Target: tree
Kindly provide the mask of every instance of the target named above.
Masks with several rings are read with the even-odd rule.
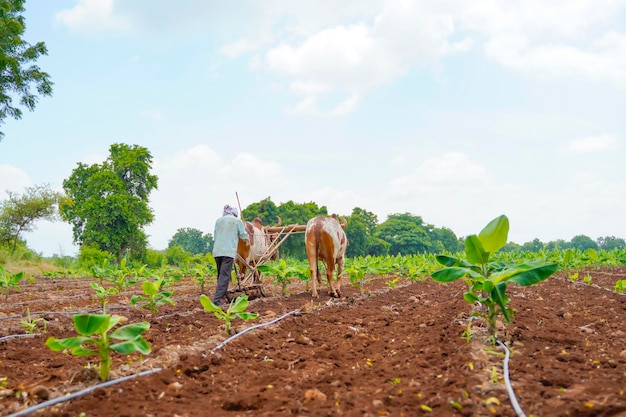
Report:
[[[429,225],[428,224],[427,231],[433,243],[440,243],[443,249],[453,254],[459,251],[463,251],[464,246],[460,244],[459,240],[456,235],[451,229],[444,227],[440,228],[436,228]]]
[[[24,194],[18,194],[7,190],[8,199],[0,203],[0,240],[6,244],[11,245],[13,253],[15,251],[19,238],[22,233],[34,230],[34,223],[40,219],[44,219],[52,221],[56,220],[58,202],[61,198],[61,194],[50,189],[48,185],[42,186],[26,187]]]
[[[247,221],[250,221],[257,217],[261,218],[263,225],[272,225],[277,222],[278,210],[277,206],[271,200],[269,196],[259,202],[248,205],[242,212],[242,218]]]
[[[195,255],[199,254],[203,255],[211,251],[213,246],[214,241],[212,235],[208,233],[206,234],[199,230],[194,228],[179,228],[170,241],[169,240],[168,248],[175,246],[181,246],[185,251]]]
[[[527,242],[526,242],[521,246],[521,250],[523,251],[532,252],[537,252],[541,251],[544,247],[543,243],[537,238],[536,238],[531,241]]]
[[[349,257],[367,256],[367,244],[368,240],[367,225],[362,217],[353,215],[347,218],[347,224],[344,230],[349,243],[346,249],[346,256]]]
[[[48,74],[42,71],[33,63],[42,55],[47,55],[47,48],[43,42],[39,42],[34,45],[30,45],[22,39],[25,29],[25,20],[23,16],[24,9],[23,5],[25,0],[0,0],[0,125],[4,123],[4,119],[9,116],[19,120],[22,116],[21,109],[13,105],[13,99],[16,94],[19,98],[19,104],[33,112],[39,97],[30,91],[33,85],[39,95],[48,96],[52,94],[52,84]],[[0,132],[0,141],[5,135]]]
[[[147,238],[143,228],[152,222],[153,214],[148,205],[150,192],[157,187],[158,177],[149,173],[152,163],[152,156],[146,148],[137,145],[113,144],[110,148],[110,156],[101,164],[88,165],[81,163],[73,170],[71,176],[63,182],[63,188],[70,199],[60,205],[60,213],[63,219],[73,225],[73,241],[80,245],[90,245],[114,255],[119,263],[127,251],[144,252],[146,247]]]
[[[579,250],[584,251],[591,248],[598,251],[598,244],[594,240],[589,237],[585,235],[578,235],[573,237],[571,241],[571,247]]]
[[[396,255],[401,254],[406,255],[411,254],[424,253],[432,251],[433,244],[428,233],[424,227],[421,217],[412,215],[407,212],[402,214],[393,214],[388,216],[388,219],[376,228],[376,236],[390,244],[389,255]]]
[[[597,242],[601,249],[605,250],[622,249],[626,248],[626,240],[612,236],[607,236],[605,237],[598,237]]]
[[[378,224],[378,220],[377,216],[373,213],[365,210],[358,207],[354,207],[351,217],[358,217],[362,219],[366,226],[366,231],[368,235],[373,235],[375,229]]]

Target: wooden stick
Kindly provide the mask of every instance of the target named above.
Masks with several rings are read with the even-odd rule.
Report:
[[[243,222],[243,214],[237,191],[235,192],[238,205],[239,209],[240,218]]]

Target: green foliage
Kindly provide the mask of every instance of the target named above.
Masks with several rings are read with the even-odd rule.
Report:
[[[39,323],[41,323],[43,328],[42,333],[46,334],[47,328],[47,324],[44,318],[41,317],[34,320],[31,316],[29,308],[26,308],[26,318],[20,322],[21,324],[27,334],[34,334],[37,328]]]
[[[108,302],[109,298],[118,292],[116,288],[112,287],[106,288],[95,282],[90,283],[91,288],[95,291],[95,298],[101,303],[101,307],[104,313],[106,313],[106,306]]]
[[[261,272],[274,276],[274,284],[281,285],[281,292],[283,296],[287,295],[286,287],[291,282],[291,278],[297,278],[304,281],[309,278],[309,266],[293,258],[283,259],[271,261],[256,268]]]
[[[168,265],[175,266],[182,268],[186,268],[189,266],[192,255],[189,252],[185,251],[183,247],[179,245],[169,246],[165,251],[165,255]]]
[[[430,251],[433,245],[432,241],[426,229],[423,225],[422,217],[413,216],[408,213],[402,214],[395,214],[388,216],[387,220],[377,227],[376,232],[376,236],[390,244],[389,255],[425,253]]]
[[[509,228],[508,217],[501,215],[493,220],[477,235],[470,235],[465,240],[465,255],[467,260],[459,259],[446,255],[440,255],[436,258],[438,262],[447,267],[431,274],[433,280],[440,282],[450,282],[461,278],[465,278],[470,290],[462,295],[469,304],[479,302],[487,307],[488,311],[486,317],[488,325],[488,331],[494,343],[497,337],[496,321],[498,314],[502,314],[508,324],[514,312],[507,306],[510,300],[506,293],[507,284],[511,282],[524,286],[532,285],[544,280],[553,274],[558,268],[557,264],[549,264],[543,261],[532,261],[515,264],[509,264],[499,261],[490,261],[491,257],[506,244]]]
[[[166,278],[160,278],[155,281],[146,280],[142,284],[142,291],[144,295],[133,295],[131,298],[131,305],[135,305],[140,302],[142,308],[149,309],[153,317],[157,314],[159,306],[166,304],[174,305],[175,304],[172,298],[173,292],[165,289],[166,282]]]
[[[248,205],[242,212],[242,218],[249,221],[257,217],[261,219],[264,225],[271,225],[276,223],[279,210],[275,204],[271,201],[270,196],[258,202]],[[282,222],[283,226],[284,225],[289,223]]]
[[[144,260],[148,268],[158,268],[168,264],[165,255],[162,251],[155,250],[147,248],[144,254]]]
[[[113,144],[110,148],[110,156],[101,164],[86,165],[80,162],[69,178],[63,181],[63,187],[69,198],[61,203],[59,210],[63,219],[72,225],[74,242],[80,245],[89,245],[112,254],[119,263],[127,251],[142,252],[146,249],[147,238],[143,228],[152,222],[153,214],[148,205],[150,193],[157,187],[157,176],[149,174],[152,163],[152,156],[146,148],[137,145]]]
[[[27,187],[24,193],[20,194],[7,191],[8,198],[0,203],[0,241],[11,246],[14,253],[20,237],[23,233],[34,230],[34,223],[38,220],[43,219],[51,221],[56,220],[57,206],[61,198],[61,194],[51,190],[47,184],[42,186]]]
[[[212,236],[210,233],[204,234],[200,230],[192,228],[180,228],[169,241],[168,248],[179,246],[185,251],[191,253],[192,255],[205,254],[211,252],[214,241]]]
[[[114,260],[114,256],[107,252],[101,250],[96,247],[89,245],[84,245],[79,248],[78,259],[79,267],[85,269],[90,269],[94,267],[99,267],[103,265],[107,265],[111,264]]]
[[[622,280],[617,280],[614,287],[614,291],[620,294],[624,294],[626,290],[626,279]]]
[[[225,325],[225,330],[229,335],[231,332],[231,322],[235,317],[245,321],[254,319],[258,317],[258,313],[245,312],[248,306],[248,300],[247,295],[243,294],[231,301],[231,302],[227,310],[225,311],[220,307],[215,305],[206,295],[202,294],[200,297],[200,302],[206,312],[212,312],[216,318],[223,321]]]
[[[98,354],[100,361],[100,371],[99,378],[105,382],[108,378],[112,362],[111,351],[126,355],[138,352],[145,355],[151,353],[150,344],[140,335],[151,326],[146,322],[135,323],[122,326],[109,334],[110,330],[123,319],[119,316],[113,316],[106,314],[76,314],[74,318],[74,326],[79,336],[62,339],[57,339],[53,337],[49,337],[46,342],[46,346],[54,351],[62,351],[69,349],[72,355],[80,357]],[[115,339],[120,342],[112,343]]]
[[[595,250],[599,250],[598,244],[589,237],[585,235],[578,235],[573,237],[571,241],[571,247],[578,250],[583,251],[591,248]]]
[[[622,249],[626,248],[626,240],[612,236],[607,236],[605,237],[601,237],[597,239],[597,243],[602,250],[608,251],[616,249]]]
[[[13,290],[20,291],[19,282],[23,279],[25,275],[24,270],[17,273],[12,273],[7,270],[0,264],[0,291],[5,297],[7,301],[9,293]]]
[[[52,84],[47,73],[42,71],[35,63],[39,57],[48,53],[44,42],[39,42],[32,46],[22,39],[25,31],[24,4],[25,0],[2,0],[0,4],[0,32],[2,41],[0,43],[0,89],[0,125],[8,116],[19,120],[22,116],[22,109],[13,105],[13,99],[18,96],[20,105],[33,112],[39,97],[30,90],[32,86],[40,96],[52,96]],[[0,132],[0,141],[5,135]]]

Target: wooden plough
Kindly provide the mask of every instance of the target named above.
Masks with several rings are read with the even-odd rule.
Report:
[[[229,301],[237,296],[238,293],[246,293],[250,299],[266,296],[263,289],[263,285],[261,279],[261,273],[257,268],[273,257],[283,242],[290,236],[295,233],[304,233],[306,229],[306,225],[291,224],[284,226],[264,226],[264,232],[270,236],[270,243],[265,250],[260,259],[252,264],[249,263],[237,253],[237,259],[247,266],[245,274],[241,274],[237,269],[235,263],[235,274],[237,278],[237,282],[234,288],[228,290],[227,297]]]

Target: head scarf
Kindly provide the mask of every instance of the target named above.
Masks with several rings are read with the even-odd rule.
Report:
[[[235,207],[231,207],[231,206],[227,204],[224,206],[223,215],[230,215],[228,214],[235,216],[233,217],[238,217],[238,211]]]

